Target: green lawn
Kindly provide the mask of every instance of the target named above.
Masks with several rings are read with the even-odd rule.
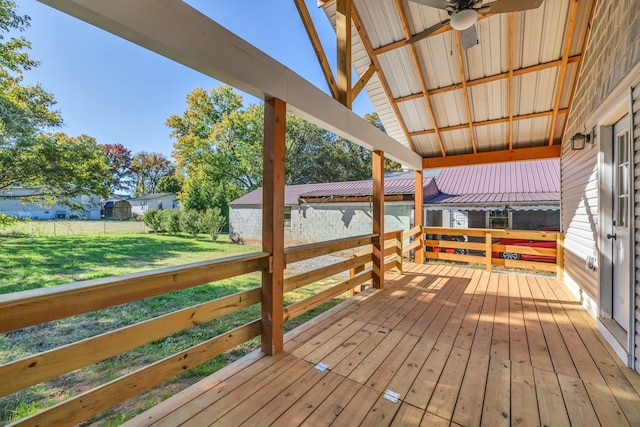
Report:
[[[148,234],[95,234],[65,236],[0,238],[0,294],[152,269],[259,251],[258,247],[227,244],[227,235],[222,235],[217,243],[209,240]],[[0,335],[0,363],[4,363],[193,305],[260,286],[259,272],[110,308]],[[0,399],[0,424],[15,421],[38,410],[163,358],[260,317],[260,306],[256,305],[216,320],[201,325],[28,389]],[[116,425],[189,385],[258,347],[258,340],[253,340],[190,371],[165,384],[97,417],[93,420],[100,425]],[[328,279],[285,295],[285,305],[298,301],[336,282],[336,279]],[[338,298],[287,324],[287,331],[339,302]]]

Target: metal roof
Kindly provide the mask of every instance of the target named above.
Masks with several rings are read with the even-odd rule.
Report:
[[[545,192],[543,193],[492,193],[455,195],[442,194],[434,198],[427,201],[428,204],[476,204],[499,203],[530,203],[551,202],[555,202],[559,203],[560,199],[560,192]]]
[[[357,181],[295,185],[287,185],[285,188],[285,205],[297,205],[300,199],[305,197],[356,196],[365,196],[372,195],[372,180]],[[414,194],[415,188],[415,179],[389,179],[385,181],[385,195],[410,194]],[[262,188],[259,188],[229,203],[231,205],[262,205]],[[432,177],[428,177],[423,179],[425,200],[433,197],[439,193]]]
[[[353,0],[352,15],[352,64],[358,76],[363,76],[369,67],[376,68],[365,88],[389,135],[422,155],[424,168],[525,159],[560,157],[559,146],[567,121],[593,14],[594,0],[545,0],[538,9],[491,15],[476,23],[479,44],[466,50],[459,47],[458,35],[449,25],[414,44],[405,43],[411,36],[448,18],[446,12],[409,0]],[[335,29],[336,23],[336,1],[318,0]]]
[[[437,179],[438,187],[442,193],[449,195],[479,195],[492,193],[498,196],[498,193],[513,194],[540,193],[558,193],[557,201],[559,200],[560,184],[560,159],[551,159],[538,161],[492,164],[450,168],[445,168]]]

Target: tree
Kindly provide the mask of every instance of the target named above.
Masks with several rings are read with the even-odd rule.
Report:
[[[182,180],[178,177],[174,175],[169,176],[163,176],[158,182],[158,186],[157,190],[161,193],[174,193],[179,194],[182,190]]]
[[[135,183],[135,188],[134,195],[137,196],[145,194],[152,194],[158,192],[158,185],[161,178],[173,175],[175,171],[174,165],[166,158],[162,154],[145,152],[140,152],[133,157],[131,164],[131,168]]]
[[[111,177],[109,181],[109,186],[112,193],[123,190],[127,190],[130,189],[131,181],[130,183],[132,173],[131,168],[132,158],[131,151],[123,146],[122,144],[105,144],[101,146],[107,158],[107,163],[111,171]]]
[[[104,155],[94,139],[85,135],[70,137],[62,133],[45,133],[63,124],[61,114],[53,109],[55,103],[54,96],[39,84],[28,86],[23,84],[23,73],[39,65],[37,61],[31,59],[26,51],[32,46],[23,36],[6,39],[3,34],[11,31],[23,33],[29,25],[29,17],[16,15],[16,3],[9,0],[0,0],[0,190],[15,186],[35,186],[38,192],[31,197],[32,201],[50,204],[56,202],[78,208],[73,197],[90,193],[108,195],[107,177],[108,171]]]
[[[376,111],[372,113],[365,114],[364,119],[379,129],[386,134],[386,131],[379,116]],[[385,172],[394,172],[402,170],[402,165],[390,159],[385,158]]]

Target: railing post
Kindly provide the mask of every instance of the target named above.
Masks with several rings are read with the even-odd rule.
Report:
[[[416,171],[416,188],[415,195],[413,199],[413,217],[414,227],[420,227],[421,230],[424,225],[423,205],[424,195],[424,181],[422,172],[422,168],[418,171]],[[417,247],[413,253],[415,254],[415,262],[420,262],[420,264],[424,264],[424,245],[421,245]],[[424,231],[415,237],[423,241]]]
[[[492,266],[492,236],[491,232],[487,232],[485,236],[485,263],[486,271],[490,273]]]
[[[272,355],[283,351],[284,285],[284,270],[285,266],[284,251],[284,219],[285,151],[286,103],[278,99],[266,99],[264,109],[263,183],[263,212],[262,243],[263,251],[270,254],[269,269],[262,272],[262,291],[261,342],[262,352]]]
[[[563,244],[564,236],[562,232],[558,232],[556,238],[556,271],[557,281],[561,282],[563,281],[564,265],[564,246]]]
[[[400,230],[396,232],[396,267],[401,275],[403,272],[403,232],[404,231]]]
[[[373,231],[378,236],[374,239],[373,248],[373,278],[372,282],[374,288],[384,288],[384,245],[385,247],[384,237],[384,152],[375,149],[372,154],[373,201],[372,205]]]

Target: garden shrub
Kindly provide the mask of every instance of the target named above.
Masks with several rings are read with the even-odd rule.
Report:
[[[162,211],[164,226],[168,233],[175,235],[179,234],[182,230],[181,217],[181,211],[172,209],[173,210],[168,210]]]
[[[221,209],[217,207],[212,207],[214,208],[209,208],[205,211],[200,213],[199,221],[200,227],[200,231],[206,233],[211,237],[212,241],[216,241],[222,229],[225,224],[225,219],[221,213]]]
[[[141,218],[142,222],[154,232],[158,233],[161,232],[165,232],[166,230],[164,226],[162,212],[158,210],[149,210],[143,214]]]
[[[182,230],[196,237],[199,232],[201,231],[200,226],[200,214],[198,211],[191,209],[192,210],[187,210],[182,213],[181,218]]]

